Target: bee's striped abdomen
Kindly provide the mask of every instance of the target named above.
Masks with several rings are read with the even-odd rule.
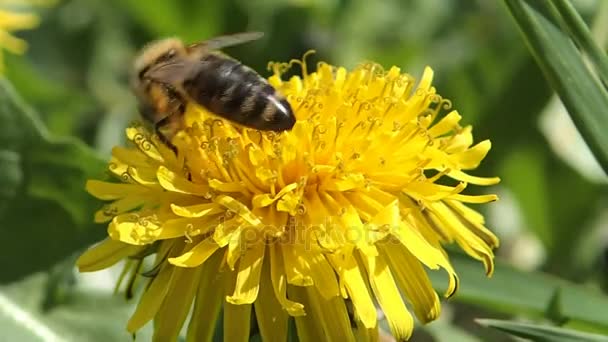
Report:
[[[278,131],[291,129],[295,122],[295,118],[288,102],[263,78],[254,71],[238,62],[218,54],[208,54],[201,61],[201,65],[197,73],[183,83],[184,89],[192,99],[213,113],[240,124],[257,129]]]

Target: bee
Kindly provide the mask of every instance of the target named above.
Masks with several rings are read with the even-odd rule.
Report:
[[[154,42],[143,48],[139,55],[135,60],[132,78],[132,88],[138,100],[140,113],[145,120],[153,124],[158,135],[165,143],[172,147],[171,138],[180,130],[184,128],[184,114],[188,103],[194,102],[216,115],[246,127],[267,131],[279,131],[290,130],[296,121],[292,108],[286,99],[260,75],[253,70],[219,51],[219,49],[259,39],[264,34],[257,32],[245,32],[229,35],[221,36],[187,46],[178,38],[168,38]]]

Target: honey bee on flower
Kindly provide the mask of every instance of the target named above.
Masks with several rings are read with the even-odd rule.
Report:
[[[170,38],[154,42],[145,47],[136,60],[132,80],[134,91],[138,98],[140,111],[144,119],[153,123],[157,134],[166,143],[170,145],[172,137],[180,130],[184,128],[184,119],[187,103],[194,102],[202,106],[214,114],[250,128],[267,131],[281,131],[291,129],[296,121],[288,101],[253,70],[217,50],[221,48],[240,44],[261,38],[262,32],[246,32],[236,34],[221,36],[187,46],[180,39]]]
[[[489,140],[473,144],[472,128],[460,126],[461,117],[457,111],[448,111],[449,102],[440,97],[431,83],[434,72],[427,67],[418,83],[395,66],[386,71],[374,63],[363,64],[350,71],[321,62],[311,74],[304,67],[301,75],[285,80],[280,77],[292,64],[306,62],[274,63],[268,83],[285,96],[297,119],[291,130],[278,133],[239,128],[194,103],[185,108],[185,127],[170,140],[177,153],[144,127],[129,127],[125,133],[134,146],[114,148],[109,170],[120,182],[88,181],[87,191],[109,203],[96,214],[96,222],[108,222],[108,238],[82,255],[77,263],[81,271],[97,271],[125,260],[131,281],[142,277],[142,272],[151,277],[126,328],[133,334],[153,319],[155,340],[175,341],[193,305],[187,329],[187,341],[210,341],[221,311],[223,315],[225,341],[248,341],[252,309],[263,341],[286,341],[289,321],[293,317],[300,341],[375,341],[378,327],[375,302],[379,304],[397,341],[409,339],[415,324],[406,302],[422,324],[438,318],[441,304],[426,271],[442,269],[449,275],[448,297],[457,290],[458,279],[443,245],[457,243],[468,255],[482,262],[488,275],[492,273],[497,237],[485,227],[483,216],[467,205],[496,201],[496,195],[464,195],[468,185],[494,185],[500,179],[474,176],[465,171],[475,169],[491,148]],[[142,269],[144,255],[154,259],[152,270]],[[455,186],[445,185],[444,177],[458,181]],[[349,316],[347,302],[352,304],[354,323]]]

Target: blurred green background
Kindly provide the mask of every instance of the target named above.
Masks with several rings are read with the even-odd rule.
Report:
[[[25,56],[5,54],[6,78],[0,81],[0,163],[0,341],[39,341],[54,337],[76,341],[129,341],[124,326],[133,306],[111,292],[116,272],[79,276],[72,266],[76,256],[92,243],[104,237],[105,227],[92,224],[92,212],[101,205],[82,190],[86,179],[102,177],[111,146],[123,143],[124,128],[138,117],[126,77],[134,54],[147,42],[164,36],[178,36],[190,42],[220,34],[244,31],[264,31],[266,36],[260,41],[228,49],[230,54],[267,76],[266,62],[298,58],[309,49],[316,49],[310,65],[321,60],[348,67],[371,59],[389,68],[393,64],[418,77],[426,64],[435,70],[435,87],[462,114],[464,123],[473,125],[476,141],[492,139],[492,151],[475,174],[483,176],[499,175],[504,181],[497,187],[472,191],[498,192],[502,201],[484,207],[489,226],[501,237],[496,277],[486,280],[481,265],[471,263],[455,252],[455,264],[462,277],[461,292],[445,306],[441,320],[416,330],[413,341],[463,341],[510,340],[506,335],[478,326],[473,317],[522,318],[562,324],[598,332],[608,332],[608,300],[601,292],[608,283],[608,179],[593,159],[524,43],[516,25],[502,1],[470,0],[312,0],[210,1],[64,0],[47,7],[19,7],[40,14],[40,27],[16,34],[31,45]],[[574,1],[588,24],[607,16],[606,1]],[[606,40],[606,28],[599,26],[595,32],[599,40]],[[436,274],[439,290],[446,275]]]

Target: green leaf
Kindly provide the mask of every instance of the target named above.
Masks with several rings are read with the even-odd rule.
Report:
[[[467,331],[461,327],[443,320],[440,318],[439,320],[430,324],[419,327],[425,330],[433,337],[435,341],[467,342],[479,342],[483,340],[479,337],[478,337]]]
[[[595,289],[577,285],[548,274],[525,272],[517,270],[506,264],[497,262],[493,276],[489,279],[484,274],[482,265],[468,257],[458,253],[452,253],[451,259],[460,279],[460,289],[451,300],[478,305],[494,312],[549,318],[558,317],[575,323],[579,322],[592,329],[603,332],[608,332],[608,317],[605,312],[608,307],[608,297]],[[445,277],[439,272],[431,272],[430,276],[439,291],[446,291]]]
[[[84,184],[88,178],[97,177],[102,177],[105,166],[105,162],[99,159],[91,150],[76,139],[66,139],[39,143],[33,148],[27,150],[23,161],[25,172],[31,176],[26,186],[26,194],[35,198],[49,200],[55,202],[63,208],[78,225],[86,225],[92,221],[92,213],[100,204],[84,191]]]
[[[580,47],[584,50],[591,60],[596,70],[604,84],[608,86],[608,59],[605,53],[595,42],[589,29],[570,1],[566,0],[552,0],[552,3],[558,11],[565,23],[566,28],[570,33],[571,36]]]
[[[43,310],[44,297],[47,280],[44,274],[36,274],[16,283],[9,285],[0,286],[0,328],[3,340],[14,341],[131,341],[133,337],[126,331],[126,323],[133,311],[135,302],[126,302],[123,296],[113,296],[110,291],[106,292],[89,289],[79,289],[70,293],[68,301],[48,311]],[[148,326],[137,333],[137,341],[151,341],[151,330]]]
[[[549,7],[547,1],[513,0],[505,0],[507,6],[518,25],[530,49],[546,78],[560,97],[586,142],[604,170],[608,172],[608,112],[604,109],[608,108],[608,93],[585,64],[583,56],[567,33],[560,29],[560,20]]]
[[[574,330],[542,325],[517,322],[504,320],[484,319],[477,319],[476,321],[483,326],[490,327],[510,334],[514,336],[529,339],[533,341],[552,342],[603,342],[608,341],[608,336],[586,333]]]
[[[0,259],[0,282],[12,281],[33,272],[45,269],[74,252],[101,238],[104,229],[93,224],[93,214],[100,204],[84,191],[84,184],[88,178],[101,178],[106,165],[93,151],[77,140],[66,138],[58,139],[51,136],[33,111],[20,100],[9,83],[5,79],[0,79],[0,120],[3,124],[0,128],[0,142],[3,148],[0,152],[1,165],[0,170],[0,185],[3,189],[0,193],[0,248],[7,257]]]

